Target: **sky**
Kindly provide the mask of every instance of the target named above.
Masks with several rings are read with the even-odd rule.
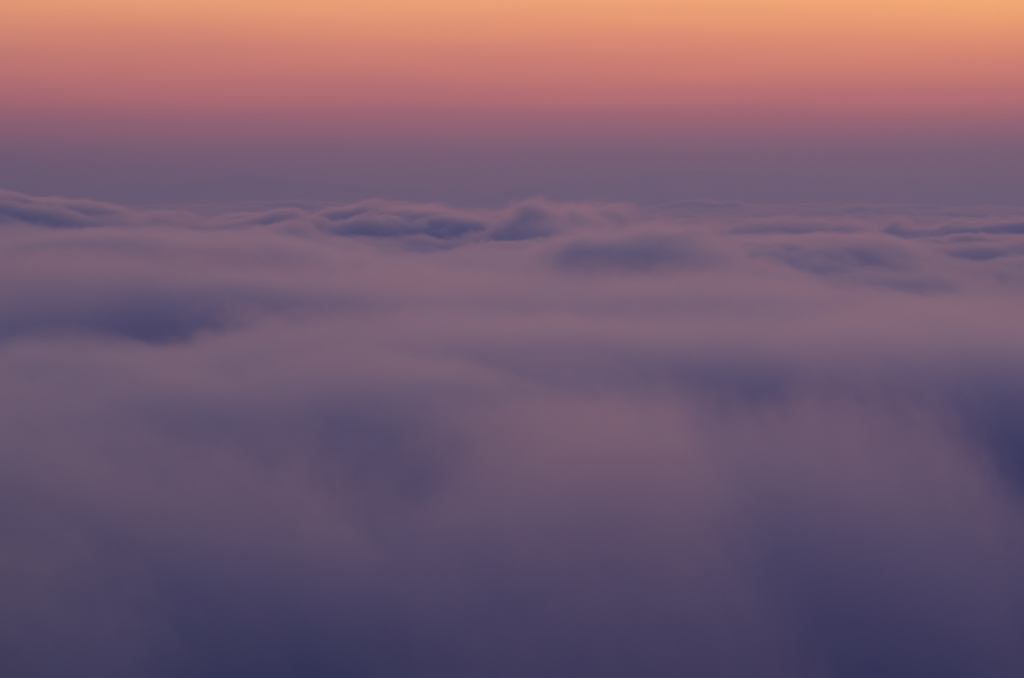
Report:
[[[923,114],[932,110],[954,116],[1011,120],[1021,110],[1019,25],[1024,16],[1021,4],[1007,0],[956,1],[886,0],[813,2],[808,0],[591,0],[565,0],[479,3],[461,0],[425,3],[406,0],[185,1],[136,3],[125,0],[14,0],[6,5],[4,85],[15,107],[111,111],[159,108],[164,111],[407,107],[431,109],[496,108],[543,110],[603,108],[693,110],[695,117],[735,105],[761,105],[769,117],[803,110],[809,113]]]
[[[1024,674],[1024,243],[1024,4],[1000,0],[677,0],[365,1],[291,0],[5,0],[0,12],[0,676],[42,678],[567,678],[1018,678]]]
[[[234,1],[9,0],[0,32],[0,114],[1,182],[10,189],[145,203],[240,201],[252,194],[342,200],[378,197],[500,206],[510,198],[618,199],[654,204],[682,198],[766,201],[829,200],[1018,204],[1024,146],[1019,120],[1024,113],[1024,50],[1019,39],[1024,9],[1013,0],[829,0],[637,0],[474,2],[466,0]]]

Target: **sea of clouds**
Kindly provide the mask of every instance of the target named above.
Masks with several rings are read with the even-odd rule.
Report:
[[[182,209],[131,209],[103,203],[0,192],[0,664],[4,675],[46,678],[295,677],[522,678],[1017,678],[1024,669],[1024,209],[683,203],[657,208],[533,200],[489,210],[377,201],[340,206],[294,203],[210,214]]]

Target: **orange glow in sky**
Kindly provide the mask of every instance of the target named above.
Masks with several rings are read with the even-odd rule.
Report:
[[[739,116],[809,112],[866,114],[876,116],[934,113],[1011,118],[1024,113],[1024,2],[1013,0],[474,0],[6,0],[0,13],[0,111],[202,111],[379,108],[556,110],[561,109],[684,110]]]

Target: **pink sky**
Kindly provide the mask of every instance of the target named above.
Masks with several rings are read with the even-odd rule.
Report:
[[[13,0],[6,3],[0,37],[0,185],[32,192],[64,192],[133,201],[148,199],[130,187],[125,176],[170,200],[169,185],[254,174],[283,187],[285,178],[350,186],[349,199],[372,195],[471,201],[512,191],[641,200],[698,197],[895,200],[1014,201],[1016,192],[1000,188],[1021,178],[1021,124],[1024,114],[1024,5],[1014,0],[841,0],[830,2],[803,0],[532,0],[495,2],[386,0],[207,1]],[[638,185],[676,184],[647,194]]]

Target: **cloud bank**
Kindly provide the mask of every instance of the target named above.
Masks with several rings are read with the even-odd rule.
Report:
[[[0,664],[7,675],[50,677],[647,676],[859,678],[1014,677],[1024,673],[1024,315],[1024,211],[819,205],[776,207],[690,203],[661,207],[528,201],[489,211],[375,201],[341,206],[295,204],[212,216],[0,192],[0,448]]]

